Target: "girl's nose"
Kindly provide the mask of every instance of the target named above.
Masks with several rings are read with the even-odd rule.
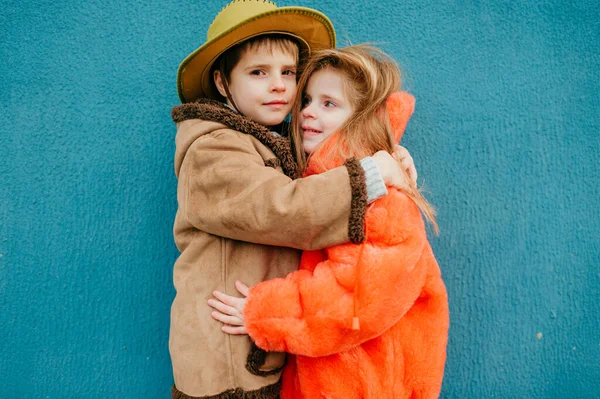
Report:
[[[301,113],[304,118],[310,118],[314,119],[315,117],[312,106],[312,103],[308,103],[303,109]]]

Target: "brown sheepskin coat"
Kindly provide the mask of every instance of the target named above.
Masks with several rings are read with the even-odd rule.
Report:
[[[174,225],[175,242],[181,253],[174,266],[174,284],[177,292],[172,307],[169,345],[174,375],[173,398],[231,399],[236,398],[279,398],[281,368],[285,358],[282,353],[267,353],[254,346],[248,336],[231,336],[221,332],[221,324],[211,318],[211,308],[206,304],[213,291],[218,290],[232,295],[237,292],[234,286],[236,279],[252,285],[265,280],[284,276],[299,267],[300,251],[327,247],[351,241],[360,242],[364,237],[364,216],[366,209],[366,190],[363,171],[356,159],[346,162],[346,166],[304,179],[297,179],[298,171],[287,139],[274,134],[264,127],[238,114],[217,101],[201,100],[197,102],[174,107],[172,114],[178,128],[176,139],[175,170],[178,180],[177,197],[179,205]]]

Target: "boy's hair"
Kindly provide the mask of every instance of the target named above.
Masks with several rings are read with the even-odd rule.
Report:
[[[229,92],[229,82],[232,71],[239,62],[242,57],[248,50],[252,50],[260,48],[264,46],[271,54],[274,51],[279,51],[293,55],[296,59],[296,64],[299,64],[300,52],[300,48],[297,42],[291,36],[282,34],[266,34],[251,38],[229,49],[218,58],[214,64],[211,71],[211,77],[214,76],[214,71],[219,70],[226,94],[223,100],[229,100],[233,106],[238,109]],[[212,85],[215,86],[214,78],[211,79]],[[215,87],[215,93],[219,92]]]
[[[386,107],[386,103],[391,94],[401,89],[401,73],[395,61],[381,50],[367,45],[357,45],[339,49],[322,50],[313,54],[307,62],[298,83],[295,102],[292,110],[294,119],[291,138],[293,148],[301,170],[306,168],[306,156],[304,152],[302,130],[299,116],[303,108],[303,99],[310,76],[319,70],[330,69],[342,74],[346,96],[355,110],[339,129],[339,139],[335,150],[322,155],[324,164],[329,159],[338,157],[347,158],[353,156],[361,158],[372,155],[381,149],[393,154],[395,144],[394,135]],[[423,196],[415,184],[406,194],[413,199],[425,216],[433,225],[437,234],[438,228],[435,218],[435,211]],[[317,153],[324,147],[320,146],[313,153]]]

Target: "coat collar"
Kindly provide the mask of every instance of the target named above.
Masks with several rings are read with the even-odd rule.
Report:
[[[279,160],[285,174],[292,179],[299,177],[298,166],[292,154],[290,141],[284,137],[278,136],[269,131],[266,127],[234,111],[221,102],[209,99],[200,99],[197,101],[176,106],[172,109],[171,114],[173,121],[177,123],[191,119],[199,119],[221,123],[229,128],[254,137],[271,150]]]

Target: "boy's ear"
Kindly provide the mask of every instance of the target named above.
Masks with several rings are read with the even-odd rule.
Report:
[[[213,74],[213,79],[216,87],[220,94],[225,98],[227,98],[227,95],[224,87],[222,78],[221,74],[219,70],[215,70]]]

